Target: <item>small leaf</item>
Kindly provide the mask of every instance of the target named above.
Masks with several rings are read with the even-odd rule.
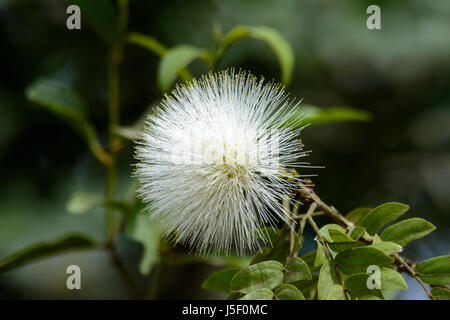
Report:
[[[312,126],[322,125],[326,124],[342,122],[355,121],[368,121],[371,119],[370,115],[367,111],[353,108],[351,107],[341,106],[329,108],[320,108],[315,106],[307,105],[302,105],[301,110],[302,115],[304,118],[304,122],[308,123]]]
[[[183,69],[193,61],[204,56],[206,50],[188,45],[180,45],[175,47],[168,50],[161,60],[158,69],[157,75],[158,83],[162,91],[165,92],[169,91],[173,84],[179,71]]]
[[[46,258],[54,255],[64,253],[73,250],[93,248],[97,245],[95,241],[86,235],[80,234],[71,234],[53,241],[36,243],[0,260],[0,273],[9,271],[13,269],[43,258]]]
[[[300,291],[294,286],[290,284],[281,284],[274,289],[275,298],[279,300],[305,300],[305,298],[302,293],[301,291]]]
[[[333,241],[330,235],[329,230],[331,230],[340,231],[340,232],[345,234],[346,230],[342,227],[340,225],[334,224],[327,224],[320,229],[320,233],[326,240],[330,242]]]
[[[336,263],[338,264],[339,270],[346,274],[363,273],[367,272],[367,267],[372,265],[376,265],[381,268],[382,267],[391,265],[393,263],[394,259],[386,254],[380,250],[374,248],[366,247],[359,248],[355,248],[338,253],[335,258]]]
[[[312,251],[300,257],[308,266],[310,271],[312,272],[315,271],[320,270],[320,266],[317,266],[317,268],[314,264],[316,259],[317,251]]]
[[[317,244],[317,251],[315,260],[314,265],[315,267],[319,267],[319,266],[323,265],[323,263],[327,260],[325,252],[323,247],[318,241]]]
[[[320,300],[329,300],[328,298],[333,287],[335,285],[339,283],[332,261],[326,260],[321,267],[318,282],[318,296]]]
[[[136,33],[129,33],[127,36],[127,41],[130,43],[136,44],[144,48],[145,48],[159,56],[164,56],[167,52],[167,48],[156,39],[153,37],[144,34]]]
[[[83,214],[93,209],[103,207],[105,201],[103,197],[99,195],[91,193],[86,193],[78,192],[73,194],[71,198],[66,205],[66,209],[69,213],[77,215],[79,214]]]
[[[84,137],[93,152],[102,162],[106,163],[110,160],[109,156],[103,149],[100,144],[94,128],[87,118],[85,112],[85,107],[84,103],[77,93],[53,81],[43,79],[39,79],[27,88],[25,94],[27,99],[45,108],[60,117],[71,125],[80,135]]]
[[[436,288],[432,288],[431,293],[433,297],[437,300],[450,300],[450,291],[448,288],[444,288],[434,287]]]
[[[202,284],[202,288],[206,290],[222,292],[227,293],[231,293],[231,281],[233,277],[240,270],[235,268],[220,270],[211,274]]]
[[[110,0],[72,0],[72,3],[79,6],[83,15],[86,14],[93,28],[97,33],[100,37],[108,43],[113,43],[117,40],[118,36],[118,19],[117,14]]]
[[[370,295],[383,299],[383,295],[381,289],[381,273],[380,276],[380,289],[372,288],[371,290],[368,286],[368,280],[370,275],[366,273],[357,273],[348,277],[345,281],[344,286],[348,290],[350,295],[352,299]]]
[[[288,283],[303,280],[311,280],[311,275],[310,271],[306,262],[301,259],[297,257],[290,257],[287,262],[285,269],[284,282]]]
[[[364,219],[361,224],[362,226],[366,228],[367,232],[372,235],[380,231],[383,226],[394,221],[410,209],[408,205],[396,202],[390,202],[381,205],[373,209]]]
[[[372,210],[372,208],[367,208],[363,207],[365,208],[359,208],[355,209],[348,213],[345,217],[346,219],[352,222],[357,226],[359,226],[364,219]]]
[[[232,280],[231,285],[232,292],[239,291],[245,293],[249,293],[257,289],[263,289],[261,288],[271,289],[275,288],[281,281],[283,277],[283,271],[282,273],[283,265],[276,261],[271,260],[269,261],[265,261],[257,264],[251,265],[240,271],[234,276]]]
[[[434,285],[450,285],[450,256],[446,255],[432,258],[428,260],[421,262],[416,265],[415,270],[418,274],[421,280],[429,284]]]
[[[158,248],[159,240],[161,232],[155,223],[151,221],[148,215],[139,213],[138,211],[132,220],[128,223],[126,233],[129,237],[143,246],[143,253],[139,265],[139,270],[141,274],[147,275],[151,272],[151,268],[160,260]]]
[[[403,248],[398,244],[390,241],[382,241],[376,233],[373,238],[373,243],[369,246],[367,247],[379,249],[385,253],[385,254],[390,255],[394,253],[396,253],[401,252]]]
[[[360,226],[356,226],[352,231],[351,234],[351,238],[356,241],[357,240],[359,240],[363,235],[366,229]]]
[[[423,219],[419,218],[413,218],[401,221],[385,229],[380,236],[382,240],[395,242],[402,246],[406,246],[410,241],[421,238],[425,236],[431,232],[436,228],[433,224]]]
[[[241,298],[238,300],[272,300],[273,298],[273,294],[272,290],[263,288],[261,289],[257,289],[245,295]]]

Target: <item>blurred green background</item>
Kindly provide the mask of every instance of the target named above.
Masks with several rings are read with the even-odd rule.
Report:
[[[265,25],[277,29],[294,48],[296,63],[289,92],[307,104],[321,107],[350,106],[370,111],[372,122],[343,123],[307,128],[302,135],[306,148],[313,150],[310,160],[314,165],[325,165],[325,169],[307,170],[306,174],[319,173],[314,183],[323,200],[345,213],[357,206],[374,206],[389,201],[398,201],[411,205],[410,216],[422,216],[437,226],[437,230],[429,236],[410,245],[404,254],[414,261],[449,253],[450,221],[450,2],[446,0],[346,1],[320,0],[252,0],[156,1],[130,0],[129,30],[153,36],[168,47],[185,44],[208,48],[213,46],[213,29],[227,32],[236,25]],[[99,40],[82,11],[82,30],[68,30],[65,26],[67,2],[56,0],[0,0],[0,171],[0,258],[37,241],[50,240],[72,231],[84,232],[99,240],[104,237],[103,210],[99,209],[84,215],[68,214],[67,203],[74,192],[90,192],[103,195],[105,172],[78,135],[59,119],[25,98],[25,88],[36,79],[43,77],[55,80],[76,90],[87,102],[89,116],[98,130],[102,142],[106,142],[107,120],[107,46]],[[108,299],[131,298],[106,254],[99,249],[61,255],[0,274],[0,298],[7,299]],[[126,45],[121,70],[121,124],[133,124],[151,104],[163,97],[155,81],[159,58],[136,45]],[[265,43],[246,38],[232,47],[218,68],[237,67],[269,79],[279,79],[280,72],[276,56]],[[161,298],[222,298],[200,288],[201,282],[215,268],[203,263],[169,267]],[[119,240],[119,252],[134,280],[144,291],[149,285],[149,278],[140,275],[137,266],[143,249],[140,245],[123,236]],[[133,150],[129,144],[119,158],[119,199],[130,190]],[[82,272],[82,290],[67,290],[65,269],[70,264],[80,265]],[[372,3],[381,7],[381,30],[368,30],[366,9]],[[398,293],[397,299],[420,299],[426,297],[416,282],[406,278],[411,291]],[[188,66],[194,76],[209,70],[200,61]],[[312,234],[304,250],[313,250]]]

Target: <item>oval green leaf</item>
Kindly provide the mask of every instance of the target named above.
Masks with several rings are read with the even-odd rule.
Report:
[[[390,202],[381,205],[373,209],[364,219],[360,224],[366,229],[369,234],[373,235],[379,231],[380,231],[383,226],[394,221],[410,209],[408,205],[396,202]]]
[[[234,276],[240,270],[236,268],[231,268],[229,269],[220,270],[211,274],[202,284],[202,288],[206,290],[222,292],[227,293],[231,293],[231,281]]]
[[[416,265],[415,270],[418,274],[420,278],[425,282],[432,285],[450,285],[450,256],[446,255],[432,258]]]
[[[276,287],[281,281],[283,277],[283,265],[277,261],[270,260],[251,265],[240,271],[232,278],[231,285],[231,289],[233,293],[239,291],[245,293],[249,293],[257,289],[272,289]]]
[[[401,221],[385,229],[382,233],[380,237],[383,240],[388,241],[392,241],[402,246],[406,246],[410,241],[421,238],[425,236],[437,228],[433,224],[421,218],[412,218],[405,220]]]
[[[305,300],[305,298],[301,291],[294,286],[290,284],[281,284],[274,289],[275,298],[278,300]]]
[[[376,265],[381,268],[382,267],[386,267],[392,264],[394,260],[393,258],[387,255],[379,249],[367,247],[362,247],[343,251],[337,254],[335,258],[336,263],[338,264],[339,270],[346,274],[362,273],[366,273],[368,267],[372,265]]]

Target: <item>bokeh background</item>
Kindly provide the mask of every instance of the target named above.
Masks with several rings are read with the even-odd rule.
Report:
[[[372,114],[372,122],[330,124],[306,129],[302,138],[307,148],[312,150],[311,163],[327,167],[307,173],[319,173],[314,181],[321,198],[344,213],[358,206],[374,206],[389,201],[399,201],[411,205],[409,217],[422,216],[437,226],[437,230],[425,238],[410,244],[404,253],[411,260],[420,260],[449,253],[450,203],[450,2],[446,0],[351,1],[315,0],[189,0],[146,1],[131,0],[129,30],[151,35],[169,47],[180,44],[212,48],[214,28],[222,28],[226,32],[236,25],[266,25],[276,29],[293,45],[296,61],[290,92],[307,104],[321,107],[350,106],[366,110]],[[107,110],[106,45],[99,40],[82,14],[82,29],[70,31],[65,27],[67,2],[56,0],[0,0],[0,258],[37,241],[50,240],[71,231],[82,231],[97,239],[104,238],[103,211],[99,209],[84,215],[68,214],[67,203],[73,193],[79,191],[103,194],[105,172],[76,133],[56,117],[25,99],[24,89],[37,78],[44,77],[56,80],[76,90],[87,102],[89,115],[102,137],[106,140]],[[0,299],[125,299],[131,298],[106,254],[99,250],[71,253],[36,262],[0,275]],[[151,103],[159,100],[162,95],[156,83],[156,74],[159,58],[137,46],[130,45],[125,47],[124,62],[120,69],[121,87],[121,122],[126,125],[135,122]],[[279,69],[276,57],[266,44],[249,38],[232,47],[218,68],[235,67],[249,70],[256,75],[279,79]],[[215,267],[198,263],[169,268],[161,298],[219,298],[223,296],[201,290],[200,284]],[[149,285],[149,277],[140,276],[137,265],[143,249],[138,243],[124,237],[119,239],[120,253],[135,281],[144,291]],[[131,182],[132,145],[121,154],[119,196],[127,191]],[[82,271],[82,290],[66,290],[66,266],[78,264]],[[381,7],[382,30],[368,30],[366,9],[372,3]],[[426,296],[416,282],[406,278],[411,291],[398,293],[396,299],[422,299]],[[204,64],[195,62],[189,68],[195,76],[208,71]],[[313,249],[312,234],[304,250]]]

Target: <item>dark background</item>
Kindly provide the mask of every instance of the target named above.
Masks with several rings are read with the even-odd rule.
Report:
[[[131,0],[129,30],[150,34],[169,47],[182,43],[211,48],[213,26],[219,26],[226,32],[236,25],[266,25],[277,29],[291,44],[295,52],[296,63],[290,93],[307,104],[323,107],[346,105],[370,111],[374,119],[367,123],[342,123],[305,129],[303,138],[306,148],[312,150],[311,163],[327,167],[317,171],[316,189],[323,200],[345,213],[357,206],[373,206],[390,201],[404,202],[412,206],[408,217],[421,216],[437,225],[437,230],[422,240],[413,242],[404,253],[409,259],[420,260],[449,253],[450,171],[450,2],[445,0],[417,1],[250,0],[156,1]],[[73,88],[87,101],[89,115],[105,140],[107,111],[106,45],[100,42],[83,16],[82,30],[68,30],[65,25],[67,2],[55,0],[0,0],[0,258],[38,240],[47,240],[78,229],[100,239],[104,236],[102,210],[81,216],[69,215],[65,205],[74,191],[103,192],[104,172],[78,135],[59,119],[26,100],[23,90],[38,77],[55,79]],[[0,298],[130,298],[104,252],[90,251],[67,254],[38,262],[0,275]],[[149,104],[162,98],[155,81],[159,58],[138,46],[128,45],[121,71],[121,122],[129,125],[140,117]],[[246,38],[233,46],[220,66],[247,69],[257,76],[279,79],[279,69],[276,57],[266,44]],[[199,289],[201,282],[213,268],[200,263],[183,267],[171,267],[163,293],[165,298],[208,298],[221,297]],[[149,279],[139,276],[136,266],[142,248],[123,238],[123,254],[135,279],[141,287],[147,287]],[[65,267],[70,264],[80,264],[83,278],[81,291],[65,290]],[[125,191],[130,182],[132,148],[128,147],[120,158],[120,188]],[[368,30],[366,9],[371,3],[381,6],[382,30]],[[426,297],[416,283],[407,278],[410,291],[398,294],[399,299],[417,299]],[[207,71],[204,64],[196,62],[189,67],[195,76]],[[313,241],[305,246],[312,249]]]

